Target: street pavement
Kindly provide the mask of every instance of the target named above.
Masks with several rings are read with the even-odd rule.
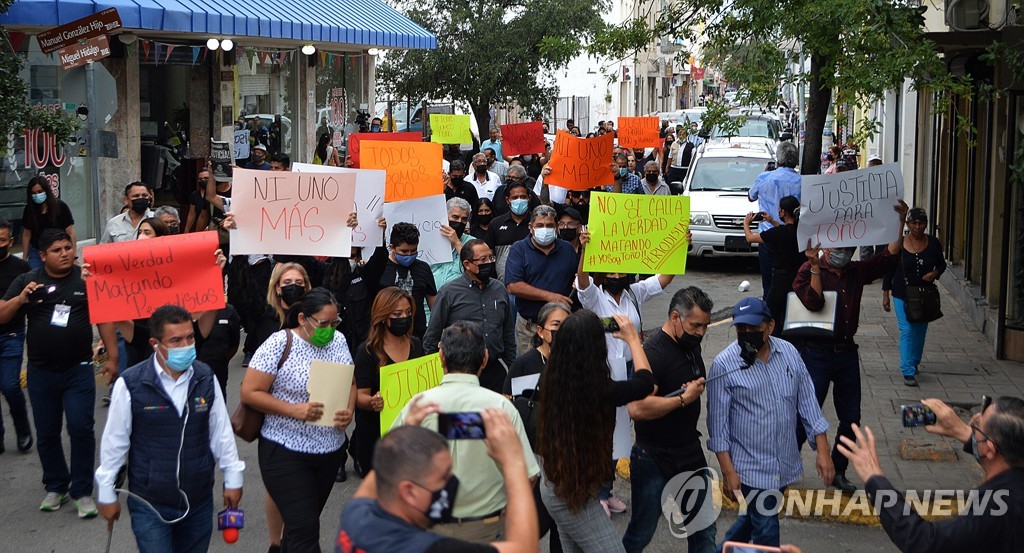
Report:
[[[930,326],[918,389],[904,387],[898,366],[898,332],[894,315],[881,310],[880,284],[873,285],[865,294],[858,339],[862,361],[863,423],[875,431],[883,469],[898,489],[968,489],[980,483],[981,471],[972,458],[938,439],[925,448],[926,455],[935,458],[952,453],[952,461],[903,460],[900,455],[901,440],[929,437],[923,430],[902,428],[898,405],[936,396],[961,407],[965,418],[983,394],[1024,396],[1024,365],[995,360],[981,333],[959,313],[948,294],[943,295],[945,317]],[[71,503],[57,513],[42,513],[36,509],[44,494],[36,451],[26,455],[16,452],[11,420],[3,408],[8,452],[0,457],[0,551],[47,552],[104,552],[107,542],[106,524],[101,520],[82,521],[77,518]],[[651,331],[664,321],[671,293],[690,284],[703,288],[715,300],[716,323],[705,338],[703,348],[706,364],[735,337],[729,325],[727,308],[746,295],[760,294],[760,282],[755,259],[690,259],[687,275],[677,277],[665,295],[651,300],[644,308],[644,327]],[[879,527],[783,518],[782,543],[796,543],[806,552],[897,551]],[[256,445],[239,441],[239,452],[247,467],[243,501],[247,525],[234,546],[223,543],[215,533],[210,551],[265,552],[267,536],[263,506],[264,489],[258,473]],[[351,474],[347,483],[337,484],[321,518],[321,543],[324,551],[331,551],[341,509],[357,487],[360,480]],[[115,525],[110,552],[136,551],[126,508],[121,520]],[[686,541],[672,537],[664,520],[647,552],[683,551]],[[229,411],[238,403],[238,384],[244,373],[239,354],[231,369],[228,398]],[[804,450],[805,478],[794,487],[818,489],[813,454]],[[101,404],[97,393],[96,430],[98,446],[107,411]],[[719,540],[735,518],[734,512],[724,511],[718,522]],[[614,492],[629,505],[629,482],[618,478]],[[832,427],[828,441],[833,442],[836,417],[829,398],[824,411]],[[621,533],[628,522],[628,513],[612,516]],[[737,288],[742,280],[751,281],[751,291],[742,294]],[[709,466],[718,469],[714,455],[708,454]],[[851,467],[848,477],[861,485]]]

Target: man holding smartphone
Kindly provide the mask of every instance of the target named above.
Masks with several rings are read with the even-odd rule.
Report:
[[[540,472],[520,417],[514,405],[503,396],[480,385],[479,376],[487,364],[488,352],[481,326],[475,322],[462,321],[454,323],[443,331],[438,346],[444,374],[440,385],[416,396],[397,416],[392,429],[404,425],[418,425],[438,431],[438,415],[433,413],[481,413],[489,409],[498,409],[506,413],[525,453],[526,474],[531,479],[536,477]],[[432,529],[439,534],[467,541],[485,544],[497,541],[505,532],[507,498],[501,466],[489,455],[487,442],[479,439],[460,439],[449,442],[451,454],[451,472],[461,481],[459,495],[449,520],[444,520]],[[416,413],[416,404],[436,404],[437,410],[425,417]],[[488,427],[486,436],[493,438]]]

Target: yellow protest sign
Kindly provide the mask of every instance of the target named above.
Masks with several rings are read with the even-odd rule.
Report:
[[[688,247],[686,236],[690,221],[690,199],[686,196],[655,196],[627,194],[599,193],[591,194],[591,204],[589,225],[590,241],[586,248],[583,268],[589,272],[618,272],[648,274],[684,274]]]
[[[416,394],[432,388],[440,384],[443,373],[438,353],[402,362],[384,366],[380,368],[380,393],[384,404],[380,414],[380,424],[381,436],[385,435],[392,425],[399,413]]]
[[[470,126],[470,115],[430,114],[430,120],[431,142],[443,144],[472,144],[473,142]]]

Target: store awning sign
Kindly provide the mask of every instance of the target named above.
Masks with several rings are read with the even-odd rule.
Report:
[[[48,54],[74,44],[80,41],[106,35],[122,27],[121,19],[116,8],[110,8],[41,33],[36,36],[43,53]]]
[[[108,57],[111,53],[109,43],[105,34],[97,37],[62,48],[57,51],[58,57],[64,70],[67,70],[84,65],[88,62],[95,61]]]

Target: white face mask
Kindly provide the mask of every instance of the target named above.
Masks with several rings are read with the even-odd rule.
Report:
[[[554,228],[535,228],[533,232],[533,236],[537,243],[543,246],[547,246],[553,243],[556,238],[556,232]]]

